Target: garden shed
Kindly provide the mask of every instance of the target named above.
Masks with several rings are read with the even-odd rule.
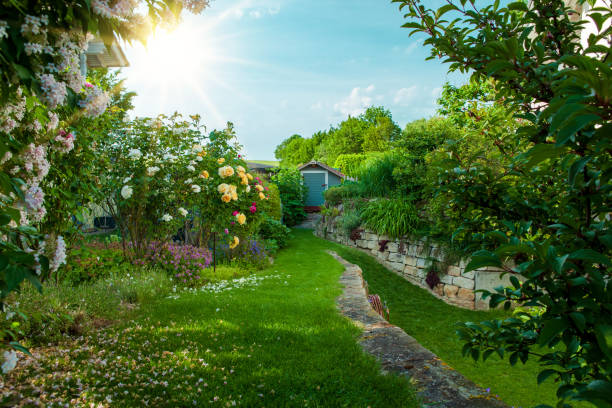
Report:
[[[340,185],[345,178],[345,175],[338,170],[320,162],[312,161],[300,166],[299,169],[304,179],[304,184],[308,187],[308,191],[306,199],[306,207],[320,207],[324,202],[323,193],[329,188],[335,186]]]

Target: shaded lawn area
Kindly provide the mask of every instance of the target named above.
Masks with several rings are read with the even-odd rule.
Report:
[[[485,363],[481,361],[477,362],[468,357],[463,357],[461,352],[463,345],[455,334],[457,322],[474,321],[478,322],[505,316],[502,311],[471,311],[451,306],[438,299],[425,290],[416,286],[385,268],[369,255],[358,250],[328,241],[328,248],[332,249],[349,262],[359,265],[362,269],[364,278],[368,283],[370,292],[379,294],[382,300],[387,302],[390,310],[390,322],[400,327],[425,347],[433,352],[455,369],[485,389],[490,388],[492,394],[497,395],[505,402],[513,406],[526,408],[542,404],[556,405],[556,385],[550,380],[538,386],[536,379],[540,368],[535,360],[529,360],[525,366],[519,362],[513,368],[506,360],[502,360],[496,355],[491,356]],[[574,407],[589,407],[593,405],[573,403]]]
[[[314,237],[310,231],[295,231],[289,247],[279,253],[274,265],[257,275],[263,278],[235,284],[231,290],[216,289],[194,293],[182,292],[141,308],[140,317],[51,350],[38,350],[42,355],[38,362],[11,374],[11,384],[20,384],[20,392],[27,396],[39,391],[42,401],[63,401],[71,406],[86,405],[122,407],[133,406],[177,407],[206,405],[259,407],[294,406],[327,407],[419,407],[408,380],[391,375],[381,375],[379,366],[373,358],[363,353],[356,340],[361,331],[338,313],[334,300],[341,292],[338,280],[343,267],[324,251],[329,246],[327,242]]]

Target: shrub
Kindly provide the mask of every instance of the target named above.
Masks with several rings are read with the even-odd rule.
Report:
[[[56,280],[65,282],[69,285],[76,285],[110,276],[111,274],[120,275],[129,272],[132,266],[125,258],[119,243],[111,243],[91,242],[79,247],[76,246],[71,249],[68,256],[67,264],[59,269],[56,275]]]
[[[253,269],[262,269],[270,264],[270,258],[265,248],[264,242],[253,239],[242,245],[241,245],[237,251],[232,252],[232,264],[240,267],[246,270]]]
[[[265,187],[268,188],[267,194],[269,199],[260,202],[259,207],[264,214],[273,219],[280,221],[282,218],[282,210],[280,193],[279,189],[277,185],[273,183],[265,183]]]
[[[337,158],[334,164],[334,168],[339,168],[344,174],[355,178],[358,174],[362,165],[367,158],[367,155],[363,153],[355,153],[353,154],[340,154]]]
[[[397,182],[394,176],[394,169],[400,165],[401,160],[399,156],[392,153],[373,159],[365,164],[359,174],[359,192],[362,196],[371,197],[388,197],[392,196],[397,186]]]
[[[174,278],[178,282],[191,287],[203,284],[202,271],[210,265],[212,261],[212,254],[208,249],[195,247],[190,245],[181,245],[165,243],[152,242],[149,246],[144,258],[133,260],[136,265],[143,265],[147,264],[156,266],[165,271]]]
[[[283,222],[288,226],[292,226],[301,222],[306,216],[304,209],[307,187],[304,185],[302,176],[298,169],[293,168],[289,169],[282,169],[276,174],[272,176],[272,180],[278,187],[280,194],[282,205]]]
[[[329,189],[324,192],[324,196],[326,203],[333,206],[337,205],[341,203],[345,200],[351,198],[360,197],[360,188],[358,183],[350,181],[345,181],[342,185],[329,188]]]
[[[269,217],[265,217],[261,225],[260,229],[259,234],[263,239],[268,240],[274,240],[278,248],[282,248],[286,246],[288,242],[290,234],[290,229],[281,223],[281,222]]]
[[[368,203],[363,210],[361,216],[365,225],[376,233],[388,235],[389,237],[398,238],[415,232],[419,221],[417,210],[413,204],[409,201],[401,199],[378,199]]]
[[[361,219],[360,215],[358,211],[353,210],[345,211],[339,219],[337,223],[338,226],[344,234],[348,235],[357,228],[361,225]]]

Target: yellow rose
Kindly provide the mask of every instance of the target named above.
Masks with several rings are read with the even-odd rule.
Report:
[[[249,173],[246,174],[249,180],[253,180],[253,176]]]
[[[263,192],[259,192],[259,197],[262,201],[263,200],[266,198]]]
[[[223,194],[228,192],[230,187],[228,184],[223,183],[223,184],[218,185],[217,190],[220,194]]]
[[[232,249],[236,248],[239,244],[239,238],[236,236],[233,237],[233,241],[229,246],[229,248]]]
[[[234,176],[234,169],[230,166],[226,166],[219,168],[218,172],[220,177],[222,178],[231,177],[233,174]]]
[[[226,161],[225,160],[224,158],[220,158],[217,160],[218,164],[222,164]]]
[[[231,201],[232,200],[232,196],[230,194],[224,193],[221,198],[224,203],[227,203]]]
[[[263,192],[264,191],[264,187],[261,185],[257,184],[256,186],[255,184],[255,188],[260,192]]]
[[[205,179],[209,178],[209,173],[207,172],[209,171],[203,170],[200,175],[200,178],[204,178]]]
[[[242,213],[240,213],[236,215],[237,222],[241,225],[244,225],[246,222],[246,216]]]
[[[237,192],[233,191],[235,192],[231,192],[231,199],[235,201],[239,200],[238,199],[238,197]]]
[[[241,184],[244,185],[248,185],[249,183],[248,177],[247,179],[245,175],[244,177],[241,177]]]
[[[203,150],[204,151],[199,152],[198,155],[198,156],[203,157],[207,155],[207,152]]]
[[[243,166],[238,165],[236,169],[237,169],[237,171],[242,173],[246,172],[246,171]]]

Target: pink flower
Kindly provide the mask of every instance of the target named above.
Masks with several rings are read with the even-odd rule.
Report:
[[[86,88],[93,88],[94,86],[94,85],[88,82],[86,82],[85,85]]]
[[[225,234],[229,234],[229,231],[226,227],[224,230]]]
[[[257,209],[256,208],[255,206],[252,206],[249,208],[251,213],[255,213]]]
[[[231,225],[235,225],[235,222],[233,221],[232,220]]]
[[[240,212],[236,211],[235,211],[231,214],[234,216],[235,216]]]

